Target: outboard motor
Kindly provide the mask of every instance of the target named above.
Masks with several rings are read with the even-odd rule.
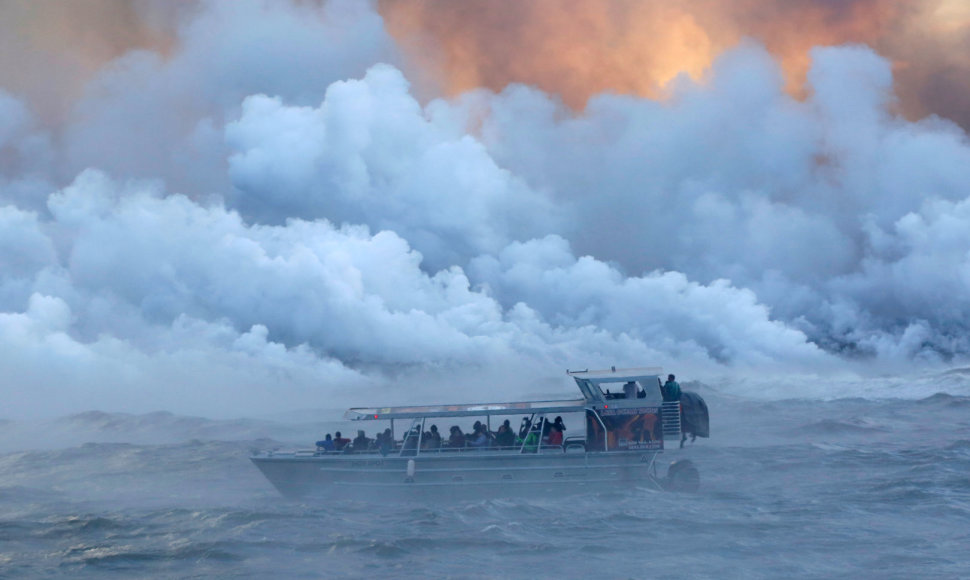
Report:
[[[710,436],[708,408],[705,401],[696,392],[682,392],[680,400],[682,412],[682,420],[681,424],[682,436],[681,447],[683,447],[683,442],[686,438],[689,432],[692,437],[692,442],[698,437],[708,438]]]

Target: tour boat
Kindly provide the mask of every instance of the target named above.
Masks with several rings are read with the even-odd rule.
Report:
[[[700,475],[688,459],[673,462],[662,479],[657,472],[658,455],[664,452],[665,442],[683,443],[680,401],[662,401],[660,368],[613,369],[599,371],[567,371],[579,388],[583,398],[563,400],[349,409],[343,418],[388,435],[379,441],[364,438],[337,451],[320,441],[317,448],[290,452],[272,451],[254,455],[251,460],[280,492],[288,497],[371,498],[410,496],[444,497],[448,496],[505,497],[529,493],[554,495],[563,491],[602,490],[640,486],[658,489],[696,490]],[[471,431],[469,422],[480,423],[477,440],[449,446],[450,427]],[[404,423],[406,429],[396,434],[394,426]],[[439,439],[430,426],[441,426]],[[499,434],[511,428],[514,437]]]

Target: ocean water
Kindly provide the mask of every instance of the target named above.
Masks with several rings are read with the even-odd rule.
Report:
[[[940,394],[919,400],[879,399],[748,401],[701,390],[712,411],[712,436],[683,451],[661,456],[662,463],[689,456],[701,470],[702,488],[695,494],[660,492],[644,487],[564,496],[506,497],[497,489],[494,497],[467,501],[414,502],[350,501],[339,497],[309,502],[282,499],[247,459],[252,450],[307,444],[336,425],[324,411],[319,419],[217,421],[159,413],[137,416],[93,412],[38,423],[0,422],[0,577],[237,578],[785,578],[970,578],[970,398]]]

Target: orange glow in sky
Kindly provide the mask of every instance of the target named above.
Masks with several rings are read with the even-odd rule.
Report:
[[[782,63],[789,91],[800,96],[813,45],[867,44],[896,64],[898,86],[904,108],[912,117],[934,112],[970,122],[970,106],[953,96],[970,75],[970,3],[965,0],[733,0],[673,0],[664,2],[575,0],[532,0],[524,3],[517,0],[381,0],[378,6],[391,32],[413,60],[422,63],[448,95],[479,87],[500,90],[512,82],[526,83],[560,96],[567,105],[580,110],[591,95],[606,91],[650,97],[662,96],[664,87],[680,73],[701,80],[715,58],[747,37],[763,43]],[[946,82],[957,84],[948,99],[924,90],[927,85],[939,85],[939,75],[947,75]]]

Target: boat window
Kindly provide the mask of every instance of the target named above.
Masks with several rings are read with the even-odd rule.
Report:
[[[652,383],[648,380],[629,380],[631,381],[619,382],[617,381],[599,384],[603,398],[607,400],[626,399],[637,399],[649,404],[660,403],[662,400],[659,383]]]

